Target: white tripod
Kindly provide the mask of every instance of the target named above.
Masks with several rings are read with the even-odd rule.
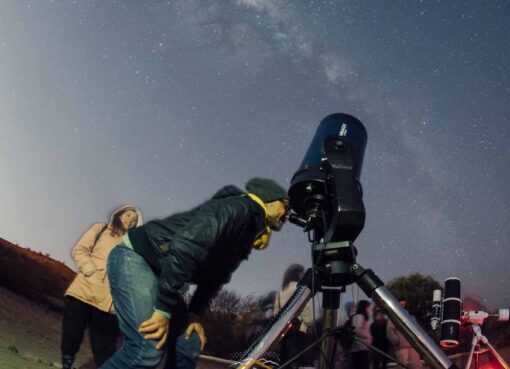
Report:
[[[490,317],[497,317],[499,321],[509,321],[509,309],[501,309],[498,314],[492,314],[482,311],[472,311],[464,312],[462,319],[464,323],[471,326],[473,334],[471,349],[465,369],[470,369],[474,355],[475,363],[475,369],[479,369],[479,359],[480,355],[487,353],[493,368],[510,369],[503,359],[489,342],[487,338],[482,333],[481,326],[486,318]]]

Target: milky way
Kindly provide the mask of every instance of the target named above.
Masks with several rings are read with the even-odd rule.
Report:
[[[497,1],[479,3],[455,1],[446,2],[282,1],[258,0],[206,1],[10,1],[0,3],[0,171],[1,237],[50,254],[72,266],[70,249],[82,232],[94,222],[107,220],[110,211],[125,201],[140,205],[147,220],[195,206],[224,184],[242,185],[250,176],[271,176],[286,185],[299,165],[320,119],[333,112],[345,112],[357,116],[366,126],[369,136],[362,176],[367,214],[366,228],[357,240],[360,264],[374,268],[384,280],[417,271],[441,280],[454,274],[463,280],[465,292],[492,307],[510,306],[509,278],[510,206],[509,132],[510,102],[510,2]],[[283,270],[291,262],[311,263],[306,235],[290,224],[274,237],[268,251],[254,253],[235,275],[229,287],[244,293],[262,293],[278,288]]]

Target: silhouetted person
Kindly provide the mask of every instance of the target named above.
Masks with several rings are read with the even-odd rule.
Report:
[[[307,332],[312,323],[312,317],[311,304],[308,303],[299,317],[295,319],[291,328],[282,340],[280,347],[280,359],[282,364],[289,360],[305,348],[308,342]],[[303,278],[305,271],[304,267],[299,264],[292,264],[286,270],[283,277],[282,286],[280,290],[276,295],[274,305],[274,314],[278,313],[296,290],[298,282]],[[301,366],[313,366],[313,356],[310,351],[291,364],[291,368],[297,368]]]
[[[371,303],[365,300],[360,300],[357,305],[356,312],[352,317],[352,325],[354,329],[354,335],[362,341],[368,344],[371,344],[372,338],[370,331],[369,322],[371,311]],[[365,345],[355,340],[349,351],[349,360],[353,368],[354,369],[370,369],[370,363],[369,348]]]
[[[395,349],[396,358],[402,363],[407,366],[411,369],[422,369],[423,367],[420,356],[417,351],[413,348],[409,342],[396,327],[390,320],[387,325],[387,336],[389,340]],[[404,298],[400,298],[399,301],[400,305],[404,308],[406,308],[407,304],[406,300]]]
[[[388,355],[390,342],[387,337],[386,329],[387,325],[387,319],[382,311],[378,310],[374,315],[374,322],[370,325],[370,330],[372,337],[372,345]],[[388,360],[386,357],[376,352],[372,352],[372,357],[373,369],[386,369]]]

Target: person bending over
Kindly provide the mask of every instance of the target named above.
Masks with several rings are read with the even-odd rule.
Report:
[[[119,321],[120,329],[124,339],[122,347],[100,369],[148,368],[156,366],[162,358],[165,343],[167,351],[166,368],[190,369],[195,367],[197,358],[206,343],[206,336],[200,320],[211,300],[231,276],[243,260],[247,259],[252,248],[263,249],[268,245],[271,230],[279,231],[288,216],[288,195],[282,187],[272,180],[255,177],[246,183],[247,193],[232,185],[223,188],[207,201],[189,211],[175,214],[163,219],[150,221],[143,226],[130,230],[121,243],[109,255],[107,267],[111,290]],[[196,289],[188,307],[184,302],[181,289],[188,283],[197,284]]]

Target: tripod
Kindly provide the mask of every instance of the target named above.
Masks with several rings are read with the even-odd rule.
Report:
[[[334,336],[336,341],[340,341],[349,340],[356,341],[368,347],[368,348],[385,357],[396,362],[400,366],[405,369],[410,369],[402,363],[375,347],[364,342],[360,339],[354,335],[353,331],[343,327],[337,327],[326,332],[319,338],[314,342],[308,346],[299,353],[281,365],[278,369],[284,369],[308,351],[320,344],[323,340],[329,336]],[[332,367],[332,363],[334,359],[334,355],[330,358],[323,358],[330,361],[330,367]]]
[[[483,322],[489,315],[488,313],[481,311],[470,311],[464,313],[463,319],[467,324],[471,325],[473,336],[470,353],[466,365],[465,369],[470,369],[474,357],[474,365],[475,369],[479,369],[479,364],[480,356],[484,354],[489,355],[489,360],[494,368],[509,369],[509,367],[489,342],[486,336],[482,334],[481,326]]]
[[[439,369],[457,368],[398,302],[371,269],[365,269],[354,261],[355,249],[351,242],[333,242],[328,244],[317,243],[313,247],[315,252],[323,253],[316,271],[308,270],[294,293],[271,323],[264,329],[258,341],[249,348],[237,369],[263,368],[271,368],[262,359],[265,354],[275,348],[291,327],[293,319],[299,315],[316,292],[323,290],[323,332],[329,332],[334,331],[342,286],[350,283],[356,283],[381,308],[432,368]],[[334,353],[336,341],[334,335],[327,334],[321,337],[321,348],[320,369],[330,369],[330,359]]]

